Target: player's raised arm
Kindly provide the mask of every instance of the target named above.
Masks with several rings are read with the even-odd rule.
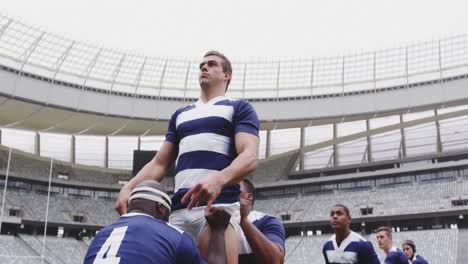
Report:
[[[212,232],[210,240],[208,259],[207,258],[208,264],[222,264],[227,263],[226,247],[225,242],[225,231],[230,222],[231,215],[223,210],[215,208],[210,208],[206,207],[205,212],[205,217],[210,227]]]
[[[131,192],[135,186],[142,182],[146,180],[152,180],[161,181],[166,174],[168,168],[172,163],[175,159],[177,154],[177,148],[173,143],[165,140],[161,147],[152,160],[145,165],[132,180],[131,180],[124,186],[122,188],[116,201],[115,208],[121,216],[127,212],[127,205]]]

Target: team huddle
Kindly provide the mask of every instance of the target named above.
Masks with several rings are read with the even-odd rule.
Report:
[[[235,100],[225,96],[232,74],[231,62],[220,52],[211,51],[205,54],[200,65],[199,81],[201,89],[200,99],[194,103],[179,109],[173,114],[169,122],[166,139],[153,159],[141,169],[139,173],[121,189],[115,206],[121,217],[117,221],[99,231],[90,246],[85,258],[85,263],[273,263],[283,263],[285,254],[285,230],[281,222],[272,216],[253,210],[255,199],[255,186],[245,177],[256,169],[259,140],[259,120],[253,107],[244,100]],[[336,205],[330,211],[330,223],[336,234],[323,246],[323,253],[326,263],[380,263],[371,243],[349,229],[351,217],[345,205]],[[406,240],[403,249],[408,257],[392,245],[390,229],[383,227],[378,230],[377,237],[379,245],[387,254],[385,264],[410,263],[428,263],[415,253],[415,243]],[[169,167],[175,163],[175,183],[173,196],[169,197],[160,182],[166,174]]]

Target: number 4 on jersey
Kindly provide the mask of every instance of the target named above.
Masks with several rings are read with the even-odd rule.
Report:
[[[126,233],[128,226],[124,226],[113,229],[110,235],[102,246],[97,254],[93,264],[119,264],[121,258],[116,256],[116,255],[121,245],[123,239]]]

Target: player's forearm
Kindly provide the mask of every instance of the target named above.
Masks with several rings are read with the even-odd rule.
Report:
[[[210,241],[209,251],[208,258],[207,260],[208,264],[223,264],[227,263],[227,258],[224,233],[226,231],[222,229],[212,229],[212,231]]]
[[[284,254],[277,245],[266,238],[247,218],[242,218],[240,224],[240,225],[251,248],[255,257],[256,263],[274,263],[272,264],[280,263],[282,264],[284,261]]]
[[[137,174],[137,175],[125,185],[125,188],[127,188],[131,190],[137,185],[142,182],[146,180],[150,180],[161,181],[165,175],[167,170],[164,166],[158,164],[152,160],[152,161],[148,162]]]
[[[246,175],[254,171],[257,167],[258,158],[256,153],[245,151],[238,156],[236,158],[230,165],[221,171],[221,175],[222,175],[219,179],[223,187],[226,187],[238,183],[244,179]]]

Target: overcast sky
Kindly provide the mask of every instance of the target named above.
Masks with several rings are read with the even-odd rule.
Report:
[[[221,51],[232,58],[246,58],[311,57],[337,55],[400,46],[410,43],[468,33],[468,1],[394,0],[285,0],[281,1],[265,0],[129,0],[0,0],[0,12],[4,14],[31,24],[37,25],[51,32],[62,34],[74,39],[86,41],[101,46],[150,55],[161,56],[198,58],[207,50],[216,49]]]

